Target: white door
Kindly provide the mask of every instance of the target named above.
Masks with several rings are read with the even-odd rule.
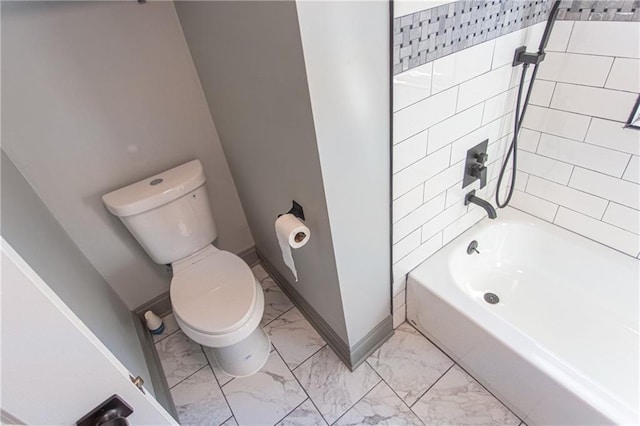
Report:
[[[6,241],[2,238],[1,335],[0,343],[1,377],[1,407],[5,418],[13,417],[27,424],[44,425],[71,425],[113,394],[117,394],[133,408],[133,412],[127,419],[130,424],[169,425],[178,424],[147,391],[143,393],[131,382],[129,372],[118,360],[11,247]]]

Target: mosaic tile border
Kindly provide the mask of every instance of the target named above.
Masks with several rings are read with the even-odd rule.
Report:
[[[529,1],[517,0],[460,0],[458,1],[395,18],[393,22],[393,71],[395,75],[458,51],[541,22],[546,21],[550,0]],[[607,1],[562,0],[558,16],[558,20],[631,21],[640,21],[640,0]]]

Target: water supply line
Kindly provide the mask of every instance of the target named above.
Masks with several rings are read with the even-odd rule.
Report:
[[[515,113],[514,130],[512,141],[508,149],[498,177],[495,199],[498,208],[503,208],[508,205],[512,197],[515,186],[517,166],[517,150],[519,133],[522,126],[533,88],[538,70],[539,65],[545,58],[545,50],[557,16],[561,0],[555,0],[549,14],[543,35],[541,39],[537,53],[526,53],[526,46],[519,47],[516,51],[514,56],[513,67],[522,64],[522,71],[518,90]],[[500,189],[510,158],[512,159],[511,183],[506,198],[504,202],[500,202],[499,197]],[[522,97],[527,71],[530,65],[534,65],[532,75],[525,98],[524,105],[522,105]]]

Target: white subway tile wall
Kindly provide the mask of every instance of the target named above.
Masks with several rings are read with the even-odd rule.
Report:
[[[518,82],[519,72],[508,63],[492,69],[495,55],[506,57],[506,49],[512,55],[513,48],[524,40],[535,40],[536,44],[543,25],[537,25],[511,34],[511,43],[502,43],[500,38],[495,42],[504,47],[499,49],[490,41],[442,58],[432,62],[431,87],[418,86],[413,94],[406,94],[408,74],[422,66],[394,76],[394,89],[403,85],[401,99],[394,97],[394,155],[400,157],[394,159],[393,198],[393,229],[394,295],[399,295],[405,288],[404,278],[408,272],[462,232],[486,215],[483,209],[469,208],[463,204],[464,193],[479,188],[478,181],[463,190],[462,183],[466,150],[484,140],[489,139],[489,185],[478,193],[490,199],[495,189],[497,175],[505,148],[513,131],[513,111],[515,107],[514,87]],[[541,134],[531,131],[528,144],[534,151]],[[396,298],[393,309],[405,309]],[[527,179],[528,175],[520,174],[521,178]],[[427,150],[423,151],[425,139]],[[410,105],[405,99],[411,99]]]
[[[520,170],[530,175],[523,191],[517,191],[513,201],[513,206],[634,257],[640,257],[640,131],[624,127],[640,90],[640,22],[567,22],[561,32],[567,36],[564,45],[557,43],[540,67],[539,83],[555,85],[548,108],[542,105],[530,107],[521,140],[527,140],[525,149],[530,153],[520,152]],[[541,134],[536,145],[531,131]]]
[[[635,92],[640,92],[640,59],[628,58],[616,58],[606,81],[605,88]]]
[[[549,45],[548,59],[542,65],[520,137],[519,164],[512,206],[633,256],[640,257],[640,184],[640,132],[622,128],[638,95],[638,73],[640,46],[640,22],[575,22],[565,21],[556,23]],[[466,150],[489,138],[488,186],[477,193],[493,203],[497,175],[507,146],[512,138],[516,91],[521,69],[510,67],[514,48],[527,43],[532,51],[537,45],[545,24],[538,24],[435,60],[431,63],[430,88],[419,87],[413,95],[403,93],[403,99],[413,99],[410,106],[394,100],[394,142],[397,148],[408,142],[407,148],[398,148],[401,158],[394,162],[393,177],[394,219],[394,295],[404,291],[406,274],[444,245],[486,216],[485,211],[477,206],[463,206],[463,197],[469,190],[478,188],[477,182],[462,190],[462,182]],[[413,70],[394,76],[394,89],[408,78],[403,75]],[[585,43],[579,38],[597,40],[601,32],[608,42]],[[424,134],[419,143],[411,138]]]
[[[573,28],[566,52],[594,55],[629,58],[640,58],[640,46],[637,41],[640,40],[640,27],[637,23],[603,22],[574,22]]]

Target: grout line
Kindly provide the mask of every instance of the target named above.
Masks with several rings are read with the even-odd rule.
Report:
[[[368,395],[381,383],[382,383],[382,380],[375,370],[375,369],[372,368],[375,374],[379,377],[379,381],[368,391],[354,403],[345,410],[331,425],[334,425],[343,417],[353,408]],[[365,360],[365,364],[367,364],[368,366],[368,364]],[[369,365],[370,369],[372,367]]]
[[[407,409],[410,413],[411,413],[419,420],[422,425],[425,425],[424,421],[415,413],[402,397],[400,397],[392,386],[387,382],[385,380],[370,364],[369,365],[380,378],[381,380],[393,393],[402,403]],[[367,363],[368,365],[368,360]],[[376,387],[378,386],[377,384]]]
[[[395,198],[391,201],[396,201],[400,198],[406,195],[410,192],[414,190],[419,186],[424,184],[424,182],[422,182],[416,185],[417,186],[412,187],[405,192],[400,195],[396,198]]]
[[[306,390],[297,377],[294,373],[295,368],[292,370],[282,356],[275,346],[273,344],[274,350],[283,362],[291,374],[294,379],[298,384],[303,391],[307,398],[312,404],[326,424],[330,424],[329,423],[324,416]],[[310,358],[322,349],[321,348],[308,358],[306,359]],[[296,366],[296,368],[303,364],[306,360]],[[287,413],[287,416],[292,413],[293,409],[291,412]],[[324,344],[323,348],[328,345]],[[306,401],[305,399],[300,405]]]
[[[297,366],[292,369],[290,369],[292,372],[305,363],[311,358],[327,346],[326,342],[325,344],[298,364]]]
[[[184,378],[172,386],[170,387],[170,391],[173,389],[177,386],[181,384],[188,379],[206,367],[209,367],[209,363],[207,361],[207,363],[199,368],[195,371]],[[213,375],[213,370],[212,373]],[[215,373],[214,376],[215,378]]]
[[[591,116],[589,120],[589,122],[583,138],[582,138],[581,142],[586,143],[587,143],[586,140],[592,125],[594,116]],[[597,144],[596,146],[598,146]]]
[[[422,187],[420,193],[421,191],[421,196],[422,200],[419,205],[412,210],[407,213],[403,216],[393,222],[392,225],[394,225],[398,223],[421,207],[424,203],[424,187]],[[408,194],[409,192],[413,191],[418,188],[418,186],[424,185],[424,182],[413,188],[408,192],[405,194],[403,194],[403,196]]]
[[[394,170],[393,175],[394,175],[403,171],[413,166],[417,163],[426,158],[426,157],[431,154],[426,154],[421,157],[419,157],[413,161],[414,162],[408,164],[397,170]],[[395,145],[394,148],[400,145],[402,143]],[[422,131],[426,133],[427,130]],[[406,141],[406,140],[402,142],[403,143],[407,142]]]
[[[564,207],[559,205],[560,204],[553,203],[555,206],[555,211],[554,216],[550,223],[555,224],[555,221],[560,210],[560,207]],[[530,195],[532,195],[531,193]]]
[[[426,128],[421,130],[399,141],[395,142],[392,141],[392,146],[394,146],[398,145],[403,142],[404,142],[413,137],[426,130],[428,127]],[[393,116],[392,119],[393,121]]]
[[[431,66],[431,72],[429,84],[429,96],[433,96],[433,91],[434,69],[434,62],[436,61],[432,61],[430,62]]]
[[[281,313],[276,317],[271,320],[267,323],[263,324],[260,324],[261,327],[265,328],[270,325],[275,321],[290,311],[296,307],[294,304],[292,307]],[[278,291],[279,291],[283,294],[284,294],[280,289],[278,286]],[[288,298],[287,299],[290,301]]]
[[[582,190],[568,185],[564,185],[559,183],[537,175],[531,173],[527,173],[528,175],[533,176],[538,179],[570,189],[590,196],[605,201],[612,201],[602,197]],[[531,195],[538,197],[536,198],[546,199],[540,196],[538,196],[525,190],[524,192],[526,192]],[[546,200],[556,204],[562,205],[549,200]],[[527,181],[527,185],[528,187],[529,178]],[[573,175],[573,169],[572,172]]]
[[[602,223],[626,232],[631,234],[638,235],[631,231],[614,224],[601,220],[572,208],[549,201],[543,198],[530,193],[526,193],[533,197],[556,205],[557,209],[553,221],[549,221],[526,210],[513,206],[518,210],[536,217],[548,223],[550,223],[575,234],[583,237],[617,251],[629,256],[629,254],[614,247],[608,245],[603,242],[590,237],[586,235],[558,224],[555,221],[560,208],[562,208],[571,212]],[[618,203],[614,201],[609,201],[631,209],[634,208]]]
[[[571,44],[573,33],[575,26],[575,22],[577,21],[572,21],[571,28],[564,51],[562,52],[569,53],[573,53],[568,51],[569,47],[570,43]]]
[[[607,205],[603,211],[603,212],[599,220],[605,223],[608,223],[604,221],[604,217],[607,211],[608,210],[611,203],[611,199],[610,201],[609,199]]]
[[[303,405],[306,401],[310,400],[310,398],[307,394],[307,398],[306,398],[299,404],[295,407],[289,412],[284,415],[284,416],[274,423],[274,425],[277,425],[283,421],[291,414],[297,409]]]
[[[435,343],[424,334],[414,325],[408,321],[406,322],[413,328],[421,335],[435,346],[441,352],[450,359],[453,364],[431,387],[416,400],[416,403],[423,398],[426,393],[450,370],[455,366],[457,366],[468,375],[496,400],[501,404],[521,422],[523,421],[505,404],[495,395],[491,392],[471,374],[464,368],[460,365]],[[415,406],[415,403],[411,406],[411,407]]]
[[[628,151],[625,151],[610,147],[596,144],[590,142],[558,135],[553,134],[542,130],[537,130],[523,127],[523,129],[540,133],[545,135],[559,138],[568,140],[573,142],[577,142],[581,143],[602,149],[631,155],[631,156],[638,155]],[[592,119],[590,122],[585,135],[585,140],[592,122],[594,118],[597,119],[601,119],[598,117],[594,117],[588,116]],[[602,119],[603,120],[621,124],[623,123],[614,120]]]
[[[427,392],[433,388],[439,381],[445,375],[455,366],[458,364],[449,357],[449,359],[452,361],[452,365],[432,384],[422,393],[410,407],[411,409],[425,396]]]
[[[591,85],[582,83],[569,82],[565,81],[555,81],[559,84],[570,85],[582,87],[589,88],[601,89],[606,91],[617,92],[633,94],[637,95],[638,93],[631,90],[620,89],[614,88],[609,88],[595,85]],[[552,80],[547,80],[550,81]]]
[[[178,325],[178,329],[174,330],[170,333],[164,336],[163,337],[156,341],[154,341],[154,346],[167,338],[171,336],[177,332],[181,330]],[[154,336],[152,333],[152,337]],[[164,324],[164,321],[163,322]]]
[[[489,97],[460,111],[457,111],[458,103],[460,92],[459,87],[463,84],[471,81],[490,73],[504,68],[511,67],[511,64],[506,64],[495,69],[491,69],[466,80],[457,83],[451,86],[446,88],[435,94],[433,93],[429,96],[404,107],[400,110],[394,111],[394,114],[432,97],[443,93],[449,90],[456,88],[457,90],[456,96],[455,111],[453,115],[449,116],[438,122],[433,124],[427,128],[435,126],[443,121],[480,104],[481,103],[487,100],[505,93],[513,89],[509,83],[509,88]],[[396,145],[415,135],[413,135],[393,144]]]
[[[530,105],[538,108],[545,109],[552,111],[559,112],[576,115],[583,117],[591,118],[595,118],[607,121],[615,122],[624,125],[626,122],[610,118],[587,114],[587,113],[578,112],[566,110],[550,107],[546,108],[535,105]],[[528,129],[543,132],[546,130],[544,130],[528,127],[523,123],[523,127]],[[564,137],[564,136],[557,135],[546,132],[555,136]],[[564,84],[563,82],[559,84]]]
[[[405,407],[420,420],[420,421],[424,426],[424,423],[421,418],[414,413],[411,408],[407,403],[396,391],[391,384],[389,384],[379,372],[370,364],[368,360],[366,360],[365,363],[368,364],[385,385],[392,391],[394,395],[396,395]],[[396,330],[403,324],[407,322],[405,318],[405,321],[398,326]]]
[[[525,210],[516,207],[512,207],[525,213],[536,217],[547,222],[567,231],[596,243],[620,253],[624,255],[629,256],[633,259],[637,258],[633,255],[625,252],[588,236],[553,222],[550,222],[535,215]],[[638,235],[630,231],[604,221],[603,223],[610,226],[627,232],[631,234]],[[561,206],[563,208],[577,214],[588,217],[588,216],[574,210]]]
[[[200,345],[201,349],[205,356],[205,358],[210,369],[218,386],[228,408],[231,413],[233,418],[236,419],[237,424],[237,419],[233,410],[223,389],[223,385],[220,384],[220,381],[216,375],[210,362],[202,345]],[[236,378],[234,377],[229,381],[225,385],[233,381]],[[229,420],[227,419],[225,422]]]
[[[575,167],[578,167],[587,170],[612,178],[616,179],[621,180],[622,178],[615,175],[608,174],[608,173],[590,168],[580,164],[569,163],[569,162],[538,153],[528,153],[535,155],[564,164]],[[526,172],[532,174],[534,173],[528,172]],[[564,185],[568,187],[568,184]],[[571,179],[572,173],[570,177]],[[572,172],[573,174],[573,169]]]
[[[606,88],[606,85],[608,81],[610,76],[613,69],[613,67],[616,61],[616,57],[612,57],[611,65],[610,66],[606,77],[603,84],[602,88]]]
[[[627,180],[625,179],[624,178],[625,173],[626,175],[627,169],[628,169],[630,165],[632,160],[633,160],[633,155],[631,155],[627,163],[621,176],[620,175],[620,179]]]
[[[557,86],[558,81],[553,81],[553,87],[551,96],[549,100],[549,105],[543,107],[547,108],[550,108],[554,98]],[[585,134],[586,136],[586,133]]]

